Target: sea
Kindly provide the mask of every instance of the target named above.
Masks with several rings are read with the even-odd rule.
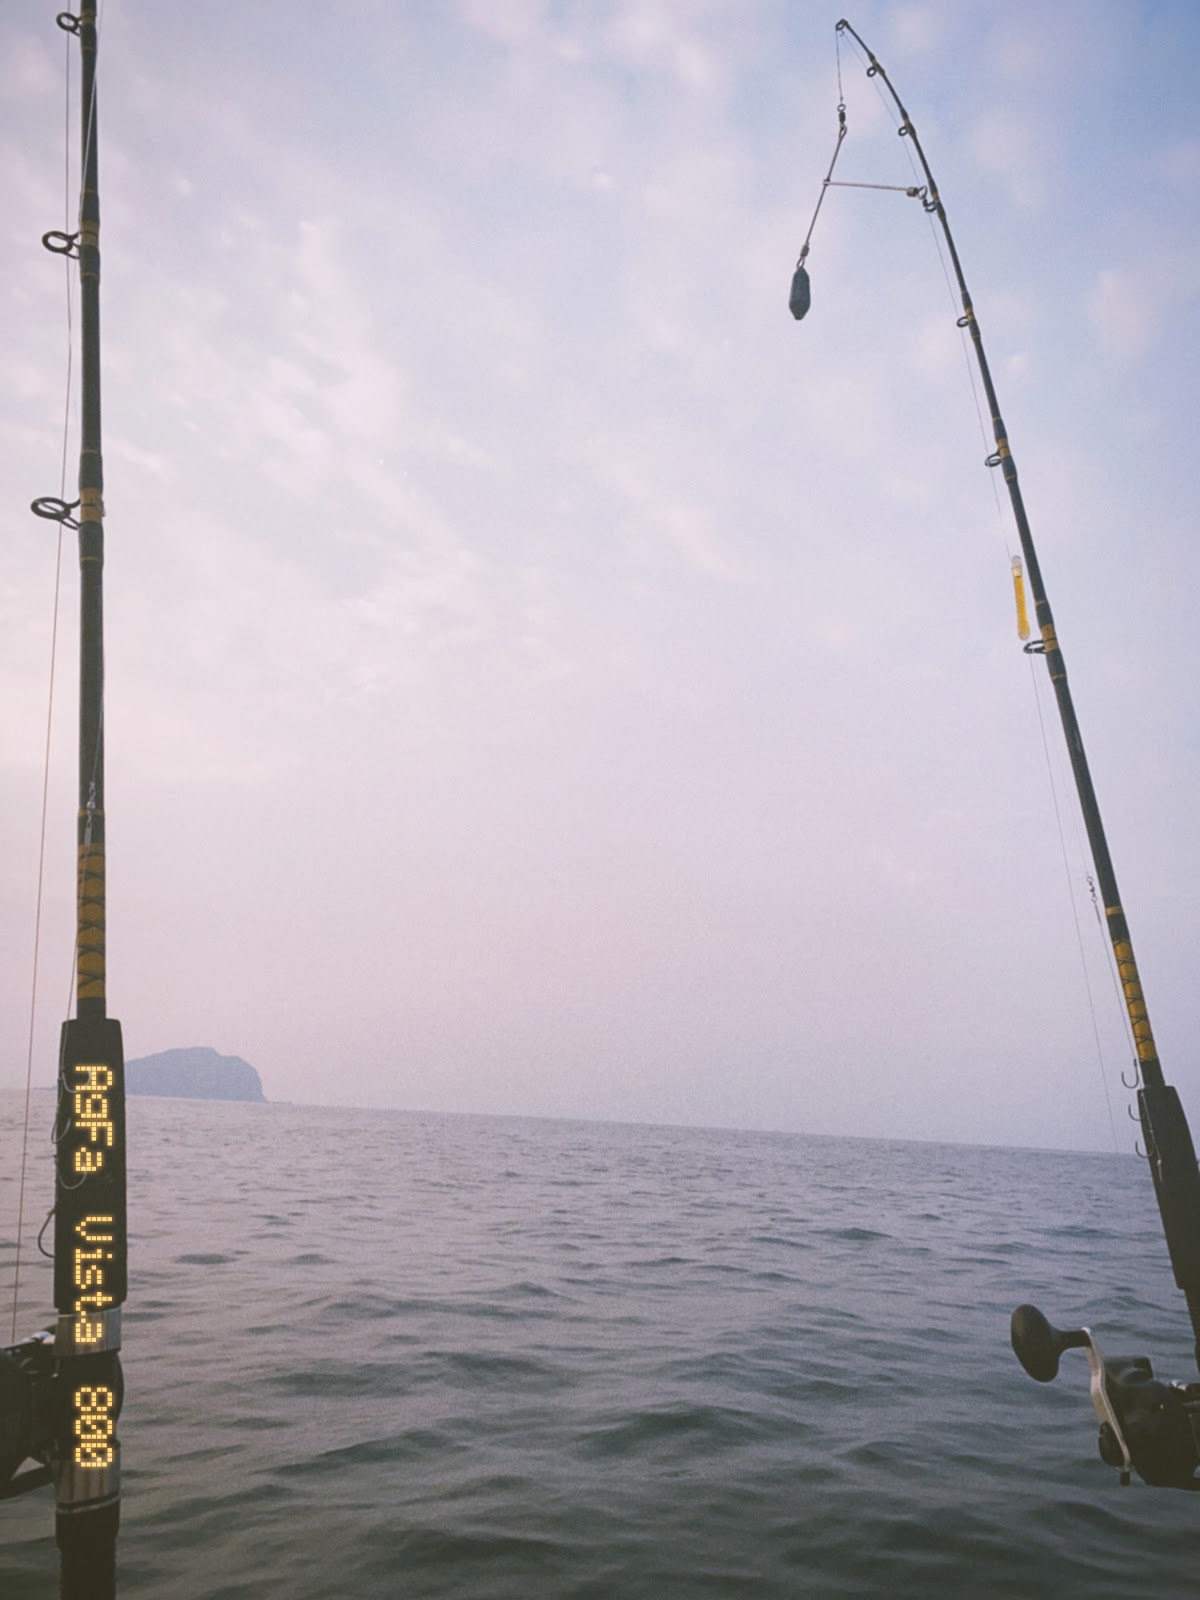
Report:
[[[1031,1300],[1061,1326],[1090,1325],[1108,1353],[1150,1353],[1159,1376],[1190,1377],[1191,1335],[1168,1266],[1147,1168],[1136,1156],[394,1111],[137,1099],[129,1102],[130,1295],[125,1316],[120,1596],[217,1600],[434,1600],[781,1600],[785,1597],[1179,1597],[1196,1593],[1200,1496],[1120,1483],[1099,1459],[1082,1355],[1068,1352],[1055,1384],[1034,1384],[1009,1349],[1010,1310]],[[0,1503],[0,1593],[8,1600],[47,1600],[58,1594],[51,1491]],[[20,1101],[0,1097],[0,1281],[10,1309]],[[49,1095],[35,1095],[28,1202],[33,1238],[50,1202]],[[48,1263],[23,1251],[21,1334],[45,1324],[52,1300]]]

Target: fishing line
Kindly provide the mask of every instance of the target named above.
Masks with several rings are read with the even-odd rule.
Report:
[[[1106,949],[1108,970],[1118,1010],[1123,1022],[1127,1046],[1130,1050],[1134,1073],[1133,1081],[1129,1082],[1122,1071],[1121,1076],[1122,1083],[1127,1089],[1134,1090],[1141,1088],[1141,1076],[1134,1037],[1130,1026],[1121,991],[1119,975],[1110,949]],[[1104,924],[1095,881],[1091,874],[1085,875],[1097,924],[1103,934]]]
[[[928,221],[942,271],[950,303],[959,331],[960,343],[981,440],[986,455],[990,454],[991,446],[981,404],[978,377],[966,329],[961,324],[954,290],[943,246],[943,242],[932,213],[927,213]],[[989,480],[992,491],[998,529],[1010,566],[1013,558],[1013,551],[995,474],[990,472]],[[910,163],[915,166],[910,148],[908,152]]]
[[[84,172],[86,172],[96,127],[96,107],[98,96],[98,82],[103,54],[99,48],[102,36],[104,0],[99,0],[96,11],[95,26],[96,51],[94,60],[91,99],[86,112],[87,119],[81,165],[77,215],[77,221],[82,222]],[[69,51],[72,34],[68,33],[66,42]]]
[[[1174,1279],[1185,1298],[1200,1366],[1200,1175],[1194,1143],[1177,1091],[1167,1082],[1155,1042],[1131,938],[1069,686],[1066,667],[1022,495],[1018,473],[970,293],[937,184],[911,118],[883,68],[845,19],[837,23],[870,59],[869,76],[878,75],[891,96],[927,184],[918,190],[926,210],[937,214],[964,308],[957,325],[970,333],[996,445],[986,458],[987,467],[1001,469],[1036,615],[1039,638],[1031,641],[1019,564],[1013,559],[1019,634],[1025,641],[1025,653],[1043,655],[1059,715],[1107,932],[1120,983],[1139,1068],[1138,1113]],[[1093,1404],[1100,1425],[1099,1454],[1129,1484],[1133,1468],[1151,1486],[1200,1489],[1199,1382],[1168,1385],[1156,1379],[1146,1358],[1105,1362],[1088,1329],[1057,1330],[1035,1306],[1019,1305],[1010,1319],[1013,1350],[1028,1375],[1041,1383],[1053,1379],[1064,1350],[1086,1348]],[[1083,947],[1079,907],[1072,891],[1071,902],[1114,1146],[1117,1139]],[[1063,823],[1041,703],[1036,700],[1061,849],[1070,880]],[[797,267],[788,304],[797,322],[808,312],[811,297],[806,270]]]
[[[991,450],[981,402],[980,389],[968,337],[974,312],[959,315],[945,248],[954,249],[947,238],[945,247],[934,217],[944,220],[933,177],[924,158],[919,171],[914,150],[918,137],[905,108],[901,105],[876,60],[847,25],[839,24],[835,34],[839,95],[839,150],[845,131],[845,110],[841,68],[841,34],[846,30],[851,47],[862,64],[868,78],[873,80],[887,119],[902,139],[910,138],[905,148],[915,184],[902,192],[921,199],[933,235],[934,243],[958,329],[973,403],[988,466],[1000,466],[1003,454]],[[1031,680],[1067,886],[1101,1082],[1115,1152],[1119,1149],[1095,998],[1088,969],[1079,909],[1054,768],[1041,699],[1030,654]],[[991,484],[998,528],[1016,585],[1022,639],[1028,636],[1023,619],[1023,591],[1020,561],[1015,556],[994,475]],[[832,179],[832,163],[817,206],[829,186],[893,189],[894,185],[837,182]],[[963,299],[967,301],[967,291],[959,273]],[[1127,1015],[1126,1026],[1130,1041],[1134,1038]],[[893,105],[884,92],[884,82],[891,93]],[[807,238],[800,262],[809,248]],[[1109,951],[1110,973],[1114,958]]]
[[[1109,1085],[1109,1069],[1100,1033],[1096,1001],[1088,969],[1087,955],[1076,896],[1076,875],[1069,856],[1052,751],[1045,720],[1043,701],[1044,691],[1031,653],[1029,659],[1030,681],[1034,699],[1067,888],[1099,1072],[1115,1154],[1119,1149]],[[979,384],[966,329],[958,318],[960,342],[981,439],[986,453],[990,443],[981,405]],[[1106,959],[1127,1041],[1136,1063],[1136,1048],[1120,989],[1108,937],[1103,937]],[[1014,562],[1014,554],[994,472],[989,477],[996,514],[996,524],[1010,564]],[[952,308],[958,312],[942,239],[931,212],[927,215]],[[1077,860],[1084,859],[1081,823],[1076,813],[1074,824]],[[1094,881],[1086,875],[1102,936],[1105,930],[1096,899]],[[910,147],[907,153],[913,172],[918,173]],[[882,99],[882,89],[876,84],[877,91]]]
[[[1128,1088],[1139,1087],[1137,1049],[1099,902],[1094,879],[1086,869],[1087,850],[1080,817],[1073,807],[1067,808],[1073,814],[1074,863],[1070,855],[1065,836],[1066,831],[1059,799],[1060,791],[1067,780],[1062,770],[1063,754],[1059,745],[1048,736],[1044,711],[1045,684],[1035,665],[1035,653],[1028,652],[1030,683],[1046,765],[1047,776],[1059,840],[1059,847],[1076,935],[1077,946],[1096,1053],[1097,1069],[1101,1080],[1115,1153],[1119,1152],[1109,1086],[1110,1069],[1099,1028],[1097,1005],[1089,974],[1087,951],[1079,914],[1077,890],[1080,874],[1087,883],[1123,1034],[1134,1063],[1135,1081],[1130,1085],[1121,1071],[1121,1082]],[[1058,754],[1058,766],[1056,771],[1055,750]]]
[[[951,308],[959,327],[960,343],[985,455],[990,454],[992,448],[982,410],[977,375],[966,329],[958,322],[959,308],[945,253],[943,241],[932,210],[925,206],[928,223],[941,268]],[[865,73],[872,82],[885,114],[896,130],[897,136],[904,139],[904,130],[878,79],[855,40],[851,37],[849,44],[863,65]],[[1011,563],[1013,553],[995,476],[990,479],[997,519],[1007,557]],[[912,195],[923,190],[922,175],[910,145],[905,138],[905,152],[916,184],[901,191]],[[842,31],[838,30],[834,32],[837,46],[839,93],[841,99],[841,77],[840,46]],[[865,185],[859,187],[884,188],[903,186]]]
[[[18,1338],[19,1297],[30,1123],[32,1080],[39,976],[48,812],[48,800],[62,576],[63,522],[58,522],[54,582],[51,612],[51,630],[35,906],[26,1072],[12,1297],[12,1342]],[[60,472],[60,499],[65,499],[69,455],[73,369],[73,279],[71,259],[64,257],[67,334],[66,375]],[[65,230],[70,225],[71,201],[71,35],[65,35],[63,209]],[[76,203],[77,216],[82,204],[82,178]]]
[[[959,320],[958,306],[941,236],[931,207],[927,202],[927,189],[910,145],[906,142],[905,151],[915,183],[911,185],[895,185],[839,182],[827,176],[822,191],[822,199],[825,187],[851,187],[899,192],[922,200],[953,313],[959,328],[960,341],[972,398],[985,455],[990,454],[991,447],[981,405],[977,377],[966,330]],[[905,131],[874,72],[852,37],[849,42],[873,84],[887,118],[901,138],[905,137]],[[994,476],[991,482],[994,505],[1007,559],[1011,562],[1013,553]],[[839,116],[841,128],[845,129],[845,105],[842,81],[840,48],[843,30],[835,30],[835,42],[839,96]],[[807,254],[808,241],[807,237],[801,259]],[[810,224],[809,238],[813,228]]]
[[[1075,893],[1075,880],[1069,858],[1051,751],[1051,745],[1048,737],[1033,655],[1029,655],[1029,664],[1033,694],[1046,764],[1049,786],[1076,940],[1100,1076],[1115,1154],[1120,1152],[1108,1083],[1108,1075],[1093,992],[1087,965],[1086,952]]]
[[[822,204],[829,187],[833,186],[832,174],[847,134],[846,111],[844,101],[839,99],[838,111],[839,125],[835,147],[826,176],[822,184],[814,211],[797,262],[797,270],[801,268],[809,252],[811,239]]]
[[[1037,718],[1077,945],[1097,1063],[1115,1153],[1120,1153],[1109,1086],[1110,1072],[1101,1037],[1096,1000],[1091,982],[1076,893],[1076,870],[1072,866],[1066,842],[1058,779],[1044,713],[1043,697],[1046,692],[1035,666],[1034,654],[1028,654],[1030,682]],[[1104,935],[1104,926],[1096,899],[1094,881],[1086,874],[1105,950],[1106,962],[1114,988],[1126,1038],[1136,1063],[1136,1049],[1123,1001],[1109,942]],[[987,452],[989,441],[981,403],[979,385],[966,330],[959,324],[960,340],[982,444]],[[1014,562],[1014,554],[994,472],[989,475],[996,515],[996,525],[1010,563]],[[941,238],[930,214],[929,221],[952,308],[956,309],[954,292]],[[1077,862],[1085,859],[1080,819],[1075,813],[1074,833]],[[908,158],[915,168],[910,149]]]

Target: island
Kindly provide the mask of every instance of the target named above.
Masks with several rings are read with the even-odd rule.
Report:
[[[173,1049],[126,1061],[126,1094],[266,1103],[257,1071],[239,1056],[221,1056],[212,1047],[197,1047]]]

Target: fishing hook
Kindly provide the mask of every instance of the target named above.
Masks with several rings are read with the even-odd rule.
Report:
[[[1151,1159],[1147,1152],[1142,1150],[1139,1139],[1135,1137],[1134,1148],[1137,1155],[1148,1162]],[[1140,1127],[1141,1123],[1140,1116],[1136,1115],[1131,1106],[1127,1104],[1126,1109],[1128,1118]]]
[[[42,1243],[47,1228],[55,1216],[55,1207],[52,1206],[47,1214],[37,1237],[37,1247],[42,1255],[51,1260],[55,1259],[52,1251],[47,1251]]]

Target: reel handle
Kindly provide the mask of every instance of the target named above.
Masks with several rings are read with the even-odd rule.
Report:
[[[1052,1381],[1058,1374],[1060,1357],[1066,1349],[1087,1348],[1091,1342],[1088,1332],[1082,1329],[1064,1331],[1053,1326],[1041,1311],[1033,1305],[1024,1304],[1015,1308],[1011,1318],[1011,1344],[1019,1362],[1030,1377],[1041,1383]]]

